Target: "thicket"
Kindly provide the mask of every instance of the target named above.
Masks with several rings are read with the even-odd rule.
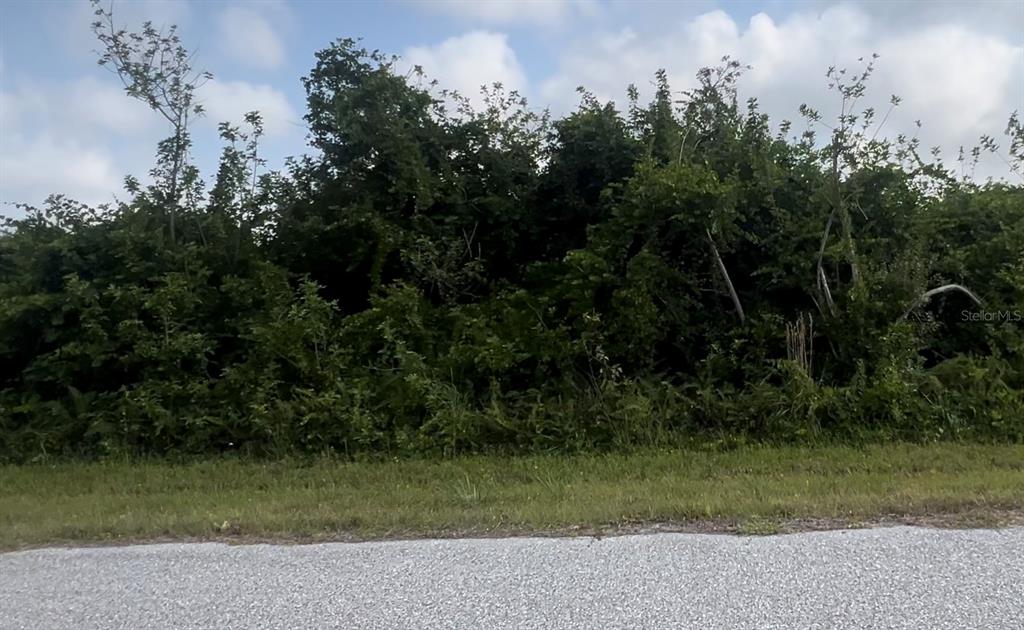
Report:
[[[101,62],[123,78],[128,95],[146,102],[171,125],[172,135],[159,145],[150,185],[129,179],[125,201],[93,209],[58,195],[7,223],[0,237],[0,458],[22,460],[40,456],[225,452],[451,453],[490,450],[541,451],[703,442],[910,439],[1022,440],[1024,434],[1024,186],[973,180],[969,173],[983,150],[1003,155],[1015,177],[1024,162],[1024,131],[1011,115],[1005,148],[989,137],[948,167],[936,156],[923,157],[914,137],[885,135],[886,112],[860,107],[874,60],[864,60],[855,73],[831,68],[827,78],[843,108],[836,121],[801,107],[804,133],[786,121],[773,128],[754,100],[739,104],[736,87],[744,68],[732,59],[698,72],[695,90],[674,93],[661,71],[650,103],[630,87],[624,111],[581,90],[579,108],[558,120],[532,108],[517,94],[491,85],[482,108],[425,80],[421,72],[399,73],[397,60],[343,39],[322,50],[306,78],[310,154],[290,161],[283,172],[266,172],[260,154],[261,120],[254,112],[243,129],[222,124],[223,158],[209,190],[188,160],[190,119],[202,113],[192,93],[203,80],[173,30],[118,31],[110,13],[97,9]]]

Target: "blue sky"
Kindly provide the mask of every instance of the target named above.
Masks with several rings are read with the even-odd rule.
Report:
[[[1024,110],[1024,1],[970,2],[625,2],[554,0],[527,2],[339,2],[325,1],[202,2],[182,0],[114,1],[115,17],[132,27],[144,20],[179,25],[186,46],[198,50],[198,64],[217,77],[200,95],[210,114],[193,128],[196,162],[210,179],[219,150],[215,124],[222,120],[238,121],[246,110],[260,109],[267,123],[265,150],[271,168],[280,167],[285,156],[304,152],[302,77],[312,65],[314,52],[339,37],[362,37],[366,46],[399,54],[448,86],[470,94],[481,84],[498,80],[525,93],[533,104],[560,114],[574,107],[576,85],[585,84],[601,98],[621,100],[627,84],[634,82],[645,92],[656,69],[666,67],[675,89],[687,88],[696,69],[729,54],[753,66],[741,85],[742,95],[757,95],[774,122],[795,116],[803,101],[830,112],[824,69],[831,63],[854,66],[858,56],[881,53],[866,105],[886,106],[890,92],[905,98],[884,131],[914,133],[914,119],[922,119],[922,144],[941,146],[951,156],[961,144],[972,145],[982,133],[1000,136],[1011,110]],[[145,177],[156,141],[167,133],[158,116],[120,93],[118,79],[96,65],[88,1],[8,1],[0,6],[0,201],[38,203],[50,192],[64,192],[91,204],[111,200],[125,174]],[[1007,168],[995,157],[981,164],[980,175],[1007,176]],[[15,214],[10,204],[0,207],[0,213]]]

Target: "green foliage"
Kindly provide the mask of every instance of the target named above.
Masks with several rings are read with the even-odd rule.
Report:
[[[0,458],[221,452],[382,454],[613,449],[712,442],[908,439],[1024,440],[1024,188],[1004,183],[978,184],[919,158],[914,141],[884,139],[872,109],[855,111],[874,63],[855,75],[828,71],[844,105],[827,144],[814,139],[819,113],[805,106],[809,130],[792,138],[786,121],[775,136],[754,99],[740,108],[735,92],[744,67],[731,59],[697,73],[697,86],[676,101],[663,71],[647,106],[631,88],[626,113],[582,90],[580,108],[555,122],[497,84],[484,89],[484,107],[427,83],[420,70],[397,75],[395,59],[343,39],[321,52],[305,82],[313,155],[291,161],[286,173],[261,173],[262,118],[250,112],[244,128],[220,125],[225,146],[209,197],[186,162],[193,76],[176,34],[119,32],[108,12],[98,9],[102,61],[127,79],[127,92],[177,122],[174,136],[160,147],[152,188],[129,182],[130,198],[114,207],[91,209],[56,195],[0,232]],[[953,290],[921,303],[925,291],[949,283],[968,286],[982,306]],[[1011,158],[1020,154],[1019,123],[1011,118]],[[148,64],[162,53],[171,65],[155,75]],[[170,100],[152,100],[168,80]]]

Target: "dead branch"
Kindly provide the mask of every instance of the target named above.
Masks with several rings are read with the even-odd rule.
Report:
[[[964,286],[957,284],[948,284],[927,291],[917,298],[902,316],[901,319],[905,319],[917,308],[925,305],[936,295],[951,291],[958,291],[966,295],[976,304],[980,306],[983,304],[979,298]]]
[[[724,263],[714,242],[714,240],[709,229],[706,229],[706,237],[720,272],[724,280],[741,323],[745,322],[745,315],[739,298]]]
[[[827,304],[830,314],[834,316],[836,315],[836,307],[829,288],[823,267],[819,263],[818,272],[818,284]]]

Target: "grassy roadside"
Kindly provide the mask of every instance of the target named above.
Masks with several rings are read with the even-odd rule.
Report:
[[[177,465],[163,462],[75,463],[0,467],[0,549],[50,544],[185,538],[340,540],[431,535],[484,535],[535,532],[613,532],[658,525],[666,528],[727,530],[767,534],[794,522],[823,526],[905,518],[925,522],[998,524],[998,519],[1024,514],[1024,445],[894,445],[859,448],[827,447],[813,449],[754,447],[726,452],[664,451],[633,454],[518,457],[478,457],[441,461],[413,460],[355,463],[323,459],[312,462],[251,462],[227,459]]]

